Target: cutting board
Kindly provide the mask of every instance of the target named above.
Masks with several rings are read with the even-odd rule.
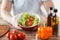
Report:
[[[4,36],[9,30],[11,28],[7,25],[0,25],[0,37]]]

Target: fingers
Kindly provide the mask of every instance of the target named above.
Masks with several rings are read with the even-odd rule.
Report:
[[[41,23],[47,22],[47,17],[40,16],[42,17],[40,17],[41,19]]]

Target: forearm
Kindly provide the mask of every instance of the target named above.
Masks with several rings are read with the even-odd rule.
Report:
[[[9,22],[11,20],[12,16],[10,12],[11,10],[11,6],[12,4],[6,0],[2,0],[1,11],[1,15],[3,19]]]
[[[3,13],[9,16],[13,16],[10,14],[12,3],[7,0],[2,0],[1,11]]]
[[[52,0],[48,0],[48,1],[43,3],[44,7],[45,8],[47,12],[49,12],[49,8],[52,7],[54,7],[53,1]]]
[[[10,23],[12,18],[12,16],[8,14],[10,14],[10,12],[8,12],[1,10],[1,17],[6,21]]]
[[[18,24],[14,16],[11,15],[11,11],[12,3],[10,0],[8,1],[9,0],[4,0],[2,1],[1,10],[1,15],[4,20],[8,22],[13,26],[19,29]]]

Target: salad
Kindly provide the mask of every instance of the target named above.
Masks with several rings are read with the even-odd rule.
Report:
[[[18,23],[23,26],[25,27],[29,27],[37,25],[39,22],[39,18],[34,15],[28,14],[30,13],[25,12],[25,14],[24,12],[18,20]]]

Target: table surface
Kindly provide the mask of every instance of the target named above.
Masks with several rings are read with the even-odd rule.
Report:
[[[36,36],[37,32],[38,31],[30,31],[18,30],[26,33],[26,39],[24,40],[39,40],[41,39],[38,39],[37,34]],[[3,37],[0,37],[0,40],[9,40],[6,36],[5,34]],[[50,40],[60,40],[60,37],[51,37],[53,38],[49,39]],[[1,19],[0,20],[0,24],[8,24],[7,22]],[[15,30],[13,29],[17,29],[15,28],[12,26],[11,25],[10,31]],[[60,36],[60,30],[59,32],[60,29],[58,29],[58,33],[59,31],[58,36]],[[1,23],[1,22],[2,22],[3,23]]]

